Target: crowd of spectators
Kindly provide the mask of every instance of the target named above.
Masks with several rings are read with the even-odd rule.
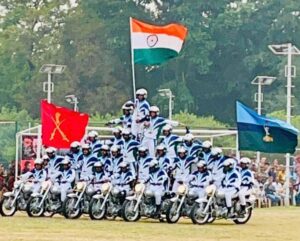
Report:
[[[264,156],[260,161],[258,165],[254,159],[253,161],[251,169],[253,171],[255,179],[255,185],[254,189],[259,202],[262,206],[273,205],[284,205],[285,196],[286,190],[286,166],[282,164],[276,159],[270,162]],[[289,187],[290,191],[290,203],[295,205],[300,206],[300,157],[296,157],[291,163],[290,168],[290,183]]]
[[[0,165],[0,198],[2,198],[2,194],[7,191],[12,191],[15,178],[15,161],[11,161],[7,169],[1,164]]]

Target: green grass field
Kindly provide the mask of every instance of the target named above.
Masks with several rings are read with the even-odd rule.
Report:
[[[50,240],[73,241],[95,240],[124,241],[130,240],[173,241],[181,240],[188,241],[193,240],[202,241],[206,240],[211,241],[254,241],[258,240],[265,241],[296,241],[300,240],[300,208],[292,207],[294,208],[279,208],[255,209],[252,218],[246,225],[237,225],[230,221],[223,220],[217,221],[215,223],[203,226],[193,225],[189,219],[183,219],[177,224],[160,223],[154,220],[141,220],[136,223],[127,223],[120,220],[112,221],[92,221],[87,217],[83,217],[78,220],[67,220],[59,216],[55,216],[52,218],[29,218],[24,214],[18,214],[11,218],[0,217],[0,240],[7,241],[15,240],[34,241]]]

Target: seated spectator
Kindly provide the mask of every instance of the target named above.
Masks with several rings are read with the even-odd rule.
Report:
[[[293,186],[295,191],[295,198],[296,206],[300,206],[300,171],[298,168],[297,171],[297,178]]]
[[[6,190],[5,179],[5,170],[3,166],[1,164],[0,167],[0,199],[1,199],[3,194]]]
[[[279,178],[276,178],[274,183],[273,183],[275,187],[276,194],[280,197],[281,200],[284,200],[285,194],[285,192],[284,185],[283,185],[279,182]]]
[[[277,176],[279,181],[283,186],[285,182],[285,166],[281,164],[280,166],[279,164]]]
[[[276,193],[276,187],[273,181],[273,177],[271,176],[270,176],[264,186],[264,190],[265,192],[266,198],[270,199],[273,206],[274,205],[279,204],[281,200],[280,196]]]
[[[276,170],[274,166],[270,166],[268,173],[267,171],[268,177],[272,177],[274,181],[275,180],[276,180],[277,175]]]
[[[26,161],[24,167],[24,168],[22,172],[22,174],[24,174],[30,171],[31,171],[32,167],[31,169],[31,165],[30,161]]]

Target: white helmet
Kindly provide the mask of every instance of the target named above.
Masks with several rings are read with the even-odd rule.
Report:
[[[37,158],[36,160],[35,158],[34,165],[38,164],[41,165],[43,164],[43,160],[39,158]]]
[[[251,164],[251,160],[247,157],[244,157],[240,159],[240,163],[247,164]]]
[[[186,147],[185,149],[182,145],[177,151],[179,153],[186,153],[187,152]]]
[[[47,153],[55,153],[56,152],[56,148],[52,147],[48,147],[45,151]]]
[[[124,105],[123,103],[122,110],[133,110],[133,106],[127,105],[127,101]]]
[[[113,135],[115,133],[121,133],[123,129],[121,128],[123,127],[118,126],[112,129],[112,131]]]
[[[149,167],[153,167],[159,164],[159,162],[155,159],[154,159],[150,161],[149,166]]]
[[[202,147],[205,148],[211,148],[212,147],[212,143],[209,141],[205,141],[202,143]]]
[[[183,138],[184,141],[192,141],[194,138],[193,134],[189,133],[187,133]]]
[[[126,167],[130,164],[126,161],[122,161],[119,166],[119,167],[123,168],[121,167]]]
[[[223,164],[224,167],[227,167],[232,166],[233,167],[235,163],[235,160],[233,158],[229,158],[225,160]]]
[[[109,139],[105,140],[102,140],[101,143],[102,145],[106,145],[110,146],[113,145],[113,142]]]
[[[171,131],[172,130],[172,126],[168,124],[166,124],[162,129],[162,131]]]
[[[159,144],[156,148],[156,150],[166,150],[166,146],[163,144]]]
[[[120,150],[120,146],[116,145],[113,145],[110,149],[111,152],[116,152]]]
[[[136,95],[143,95],[145,99],[146,97],[147,99],[147,90],[143,88],[140,89],[139,88],[136,92]]]
[[[148,150],[148,148],[144,146],[140,146],[138,149],[139,152],[147,152]]]
[[[90,149],[91,148],[89,144],[86,143],[82,145],[82,149]]]
[[[45,155],[42,156],[42,160],[49,160],[49,156],[45,154]]]
[[[94,163],[94,167],[102,167],[103,165],[103,163],[99,161]]]
[[[202,167],[207,166],[206,162],[204,160],[201,160],[197,163],[197,167]]]
[[[81,146],[81,143],[77,141],[75,141],[71,143],[70,147],[73,148],[77,148]]]
[[[92,137],[96,138],[98,136],[98,132],[93,130],[94,131],[90,131],[88,134],[88,137]]]
[[[122,131],[122,135],[130,135],[131,133],[132,132],[128,129],[123,129]]]
[[[105,144],[101,146],[100,150],[102,150],[109,151],[110,149],[108,145]]]
[[[67,156],[66,155],[61,163],[63,165],[71,164],[70,163],[70,158]]]
[[[158,114],[160,110],[159,109],[157,106],[152,106],[149,108],[149,112],[156,112]]]
[[[222,149],[217,147],[213,148],[212,147],[211,154],[212,155],[214,156],[222,154]]]

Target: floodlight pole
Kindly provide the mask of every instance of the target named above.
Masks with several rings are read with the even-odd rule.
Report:
[[[261,81],[258,81],[258,89],[257,101],[258,103],[257,108],[257,112],[260,116],[261,115],[262,103],[262,85]],[[262,154],[258,151],[256,154],[256,163],[258,164],[258,168],[260,171],[260,163],[259,165],[261,156],[260,154]]]
[[[48,72],[48,82],[47,95],[47,99],[48,103],[51,103],[51,89],[52,91],[51,86],[51,72]]]
[[[169,120],[172,120],[172,92],[170,89],[169,94]]]
[[[291,70],[292,66],[292,44],[290,43],[288,43],[288,49],[287,58],[288,56],[287,63],[287,123],[290,124],[291,120],[291,102],[292,94],[291,96],[292,80]],[[290,155],[288,152],[286,155],[286,169],[285,196],[285,205],[288,206],[290,205],[290,197],[289,199],[290,194],[289,190],[290,180]]]

